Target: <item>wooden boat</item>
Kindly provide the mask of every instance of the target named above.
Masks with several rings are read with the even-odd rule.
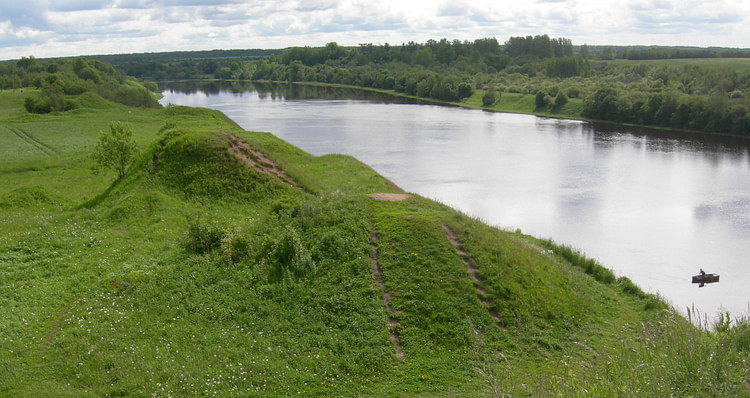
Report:
[[[703,287],[705,284],[719,282],[720,276],[717,274],[701,272],[701,273],[692,277],[692,284],[700,284],[699,287]]]

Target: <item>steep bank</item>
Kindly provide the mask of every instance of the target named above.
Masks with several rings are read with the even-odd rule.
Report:
[[[366,194],[401,192],[356,159],[335,155],[313,157],[269,134],[244,131],[218,112],[195,108],[137,109],[114,107],[35,117],[18,114],[3,115],[2,125],[22,130],[55,151],[55,158],[38,150],[1,161],[0,312],[4,321],[0,324],[0,395],[143,395],[380,396],[616,395],[659,396],[667,394],[713,396],[746,394],[747,329],[735,328],[708,334],[696,329],[624,279],[617,280],[603,268],[546,242],[492,228],[442,205],[414,195],[399,201],[381,201]],[[90,174],[87,152],[112,119],[130,123],[143,150],[124,178],[112,184]],[[16,135],[0,135],[5,148],[31,148]]]

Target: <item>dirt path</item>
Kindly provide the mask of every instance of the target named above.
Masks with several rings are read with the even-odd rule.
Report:
[[[259,151],[251,147],[248,143],[233,135],[225,132],[220,132],[228,141],[230,154],[231,153],[245,164],[262,173],[278,178],[283,182],[299,190],[303,190],[298,183],[285,173],[285,171],[274,162]]]
[[[478,295],[482,303],[486,306],[489,313],[494,320],[496,324],[501,330],[506,331],[507,330],[502,323],[497,313],[491,309],[492,302],[489,299],[487,291],[484,289],[482,280],[477,275],[478,268],[472,264],[466,252],[460,248],[460,242],[454,232],[450,229],[446,223],[441,223],[442,226],[446,233],[447,238],[455,248],[465,266],[470,277],[473,283],[474,288]]]
[[[391,314],[398,314],[399,312],[392,309],[390,305],[391,293],[387,291],[383,282],[382,281],[382,273],[378,264],[378,256],[377,247],[375,243],[378,240],[376,231],[371,234],[370,243],[371,253],[370,257],[373,276],[376,284],[382,293],[383,304],[386,310],[387,321],[390,331],[390,335],[397,358],[402,358],[404,355],[399,343],[399,337],[395,329],[398,325],[398,321],[391,316]]]

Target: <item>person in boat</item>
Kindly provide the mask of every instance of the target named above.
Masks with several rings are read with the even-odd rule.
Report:
[[[699,272],[701,276],[705,276],[706,273],[705,272],[702,268],[700,268],[700,272]]]

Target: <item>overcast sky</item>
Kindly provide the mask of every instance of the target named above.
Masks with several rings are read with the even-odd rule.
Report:
[[[45,57],[185,50],[276,48],[301,45],[320,46],[332,41],[344,45],[424,42],[429,39],[470,40],[494,36],[501,44],[511,36],[544,34],[572,39],[574,44],[726,46],[750,48],[750,0],[498,0],[278,0],[274,1],[194,0],[0,0],[0,59],[15,59],[25,56]]]

